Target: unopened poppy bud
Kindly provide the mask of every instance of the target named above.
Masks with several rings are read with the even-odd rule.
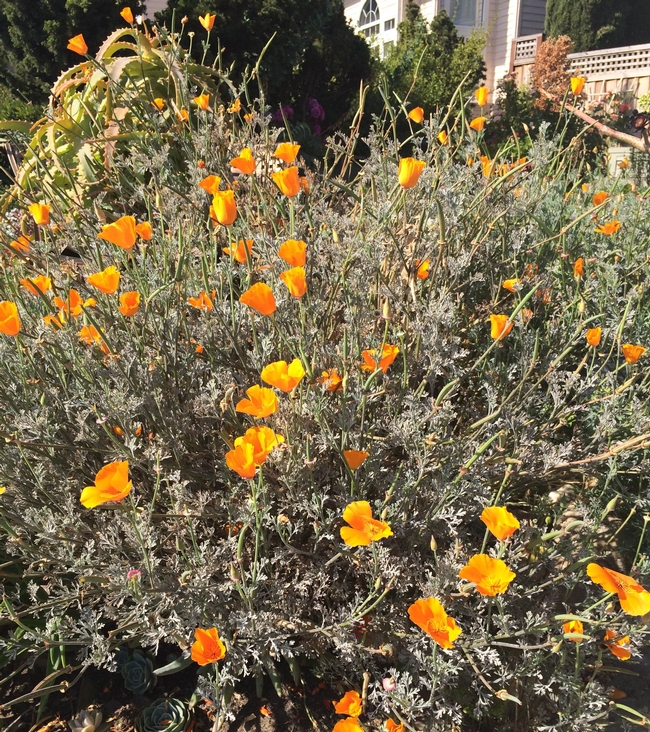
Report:
[[[229,572],[231,580],[234,582],[236,582],[240,580],[241,576],[239,571],[235,564],[231,562],[230,565],[230,572]]]
[[[184,15],[181,20],[181,24],[184,25],[188,22],[189,19],[187,15]]]
[[[581,299],[578,304],[578,310],[580,313],[584,313],[585,311],[585,304],[584,300]]]
[[[608,614],[614,614],[618,611],[615,602],[610,602],[605,608],[605,612]]]
[[[430,541],[430,545],[431,551],[435,553],[437,550],[437,543],[435,538],[432,534]]]
[[[382,309],[382,317],[387,320],[389,320],[391,315],[391,309],[390,302],[387,298],[384,302]]]
[[[384,691],[389,693],[395,690],[396,686],[395,679],[391,676],[382,679],[382,684]]]
[[[379,651],[385,656],[389,657],[393,656],[394,652],[394,648],[392,644],[388,643],[384,643],[386,644],[382,644],[379,648]]]
[[[382,512],[380,517],[382,521],[385,521],[387,517],[388,508],[384,508]]]
[[[563,644],[563,640],[561,640],[551,648],[552,653],[559,653]]]
[[[374,587],[375,591],[379,590],[381,586],[382,582],[381,577],[378,577],[375,582]]]
[[[334,242],[338,244],[339,243],[339,239],[338,234],[336,230],[332,230],[332,237]]]

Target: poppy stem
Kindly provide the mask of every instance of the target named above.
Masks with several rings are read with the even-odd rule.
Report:
[[[136,507],[132,492],[130,492],[129,497],[131,508],[131,512],[130,516],[133,527],[142,551],[144,560],[147,567],[151,589],[155,589],[153,570],[149,555],[137,523],[138,519]]]

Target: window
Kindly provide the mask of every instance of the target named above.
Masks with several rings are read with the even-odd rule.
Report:
[[[452,0],[450,16],[456,26],[475,26],[477,19],[477,0]]]
[[[378,22],[377,24],[361,29],[366,38],[372,37],[379,34],[380,30],[380,25]]]
[[[361,12],[359,20],[359,28],[369,25],[378,23],[380,17],[379,10],[376,0],[366,0]],[[375,33],[371,34],[375,36]]]
[[[384,31],[389,31],[395,28],[395,19],[391,19],[384,22]]]

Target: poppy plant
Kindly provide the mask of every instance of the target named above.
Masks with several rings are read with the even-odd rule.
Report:
[[[130,7],[125,7],[120,11],[120,15],[127,23],[132,24],[134,23],[134,17],[132,11]]]
[[[520,528],[520,523],[517,519],[507,508],[498,506],[491,506],[485,508],[482,512],[480,519],[487,527],[490,532],[498,539],[502,541],[509,537]]]
[[[290,165],[295,162],[301,146],[297,144],[285,142],[278,145],[274,153],[275,157]]]
[[[338,721],[333,728],[331,732],[363,732],[363,728],[355,717],[350,717]]]
[[[616,220],[611,221],[598,226],[595,230],[596,233],[601,233],[608,236],[612,235],[619,231],[621,227],[620,221]]]
[[[621,660],[629,660],[632,654],[629,649],[625,647],[631,642],[629,636],[620,636],[615,630],[607,629],[604,638],[604,643],[611,652],[614,655]]]
[[[400,186],[404,189],[409,189],[414,187],[417,183],[422,172],[426,166],[425,160],[417,160],[412,157],[400,158],[398,169],[398,181]]]
[[[108,294],[114,294],[118,289],[120,277],[120,273],[115,266],[109,266],[100,272],[89,275],[86,279],[89,284],[95,287],[103,293]]]
[[[447,145],[449,141],[448,136],[448,132],[447,134],[446,130],[442,130],[438,133],[437,138],[441,145]]]
[[[306,244],[303,240],[287,239],[280,247],[278,253],[279,257],[293,267],[303,267],[306,263]]]
[[[598,191],[592,198],[592,202],[594,206],[598,206],[605,202],[608,198],[608,193],[604,191]]]
[[[621,349],[626,362],[630,364],[635,364],[640,358],[646,350],[643,346],[639,345],[629,344],[630,343],[622,345]]]
[[[234,100],[233,104],[228,107],[228,113],[232,114],[236,114],[240,112],[242,108],[241,102],[239,98],[238,98]]]
[[[298,171],[297,167],[293,166],[283,170],[272,173],[271,177],[276,185],[283,194],[290,198],[294,197],[299,193],[301,189]]]
[[[278,407],[278,400],[273,390],[255,385],[246,390],[248,398],[240,400],[237,404],[235,408],[237,412],[244,413],[256,418],[263,418],[269,416],[277,411]]]
[[[225,458],[227,466],[232,470],[237,473],[243,478],[247,479],[251,479],[255,477],[257,466],[254,460],[254,448],[252,444],[242,441],[230,451],[226,453]]]
[[[136,241],[137,236],[136,227],[136,219],[132,216],[123,216],[114,222],[103,226],[102,231],[98,234],[98,238],[108,241],[123,249],[128,250],[132,249]]]
[[[21,331],[21,322],[18,314],[18,310],[16,304],[10,301],[2,301],[0,304],[0,333],[10,336],[15,336]]]
[[[478,592],[484,596],[495,596],[506,591],[510,583],[516,576],[501,559],[496,559],[484,554],[478,554],[471,557],[468,562],[460,571],[458,577],[475,584]]]
[[[284,437],[276,433],[270,428],[266,426],[255,426],[248,429],[244,435],[235,439],[234,444],[235,448],[244,444],[252,446],[253,450],[253,454],[252,458],[255,465],[262,465],[270,454],[275,448],[284,442]]]
[[[562,625],[564,634],[570,635],[574,634],[579,635],[583,635],[583,623],[577,619],[567,621]],[[577,637],[570,637],[566,639],[578,643],[584,639]]]
[[[263,315],[268,316],[273,314],[277,308],[276,302],[272,291],[270,287],[264,283],[256,283],[239,297],[239,302],[252,308]]]
[[[119,299],[120,304],[117,308],[124,317],[132,317],[138,312],[140,304],[141,298],[140,294],[136,291],[130,291],[122,294]]]
[[[225,646],[221,640],[217,629],[214,627],[209,629],[196,628],[195,633],[195,641],[191,647],[191,659],[201,666],[214,663],[224,658],[226,654],[226,650]]]
[[[208,175],[205,179],[201,180],[198,184],[204,190],[211,195],[213,195],[219,190],[219,186],[221,181],[221,177],[214,175]]]
[[[580,257],[574,262],[573,269],[574,277],[579,278],[584,276],[584,258]]]
[[[30,278],[21,279],[19,283],[33,295],[38,297],[39,294],[44,294],[51,289],[52,285],[51,279],[44,275],[38,275],[38,276]]]
[[[520,287],[521,283],[518,278],[513,278],[503,281],[502,287],[513,293],[516,293]]]
[[[369,545],[373,542],[393,535],[391,528],[386,522],[378,520],[372,518],[372,510],[370,504],[366,501],[358,501],[349,504],[344,511],[343,520],[350,526],[343,526],[340,530],[341,537],[345,544],[352,547]]]
[[[385,723],[386,732],[405,732],[404,724],[399,724],[390,717]]]
[[[193,100],[200,110],[206,111],[210,108],[210,94],[203,93],[193,98]]]
[[[408,609],[409,618],[443,648],[448,649],[453,648],[453,642],[463,631],[457,625],[454,619],[448,616],[438,599],[431,597],[415,601]]]
[[[280,274],[280,277],[289,290],[290,294],[295,298],[302,298],[307,291],[307,286],[304,267],[295,267]]]
[[[417,270],[416,271],[416,277],[421,280],[426,280],[429,276],[430,264],[430,260],[427,259],[422,261],[418,260],[416,263]]]
[[[482,131],[485,127],[486,119],[484,116],[480,116],[473,119],[470,123],[470,128],[478,132]]]
[[[150,222],[146,221],[136,225],[136,234],[145,241],[151,240],[152,236],[152,227]]]
[[[333,392],[336,391],[340,391],[343,389],[342,384],[343,379],[336,368],[333,368],[329,370],[322,371],[321,376],[317,378],[317,381],[325,385],[327,391]]]
[[[388,344],[383,344],[381,355],[378,366],[376,361],[377,349],[364,350],[361,355],[363,359],[361,369],[369,372],[373,372],[378,368],[385,374],[388,369],[398,355],[400,351],[399,347]]]
[[[216,14],[211,14],[208,12],[206,12],[205,16],[199,16],[199,21],[202,26],[206,31],[210,32],[213,28],[216,17]]]
[[[249,174],[253,173],[256,167],[256,163],[253,156],[250,148],[246,147],[241,152],[238,157],[236,157],[230,161],[230,165],[238,170],[243,174],[249,175]]]
[[[212,311],[213,307],[212,301],[206,291],[201,291],[197,297],[188,297],[188,303],[193,307],[202,310],[206,312]]]
[[[487,105],[488,99],[489,90],[486,86],[482,86],[477,89],[475,94],[477,101],[478,107],[483,107]]]
[[[369,456],[368,452],[349,449],[343,451],[344,458],[347,464],[352,471],[358,469]]]
[[[602,328],[600,327],[593,328],[587,329],[586,334],[586,339],[588,344],[593,347],[598,347],[601,341]]]
[[[650,611],[650,593],[631,577],[591,562],[587,567],[587,573],[590,578],[608,592],[618,594],[622,610],[631,616],[642,616]]]
[[[418,124],[422,124],[424,117],[424,111],[422,107],[416,107],[408,113],[408,118]]]
[[[154,99],[152,104],[159,110],[163,109],[165,105],[164,99],[162,97],[158,97]]]
[[[96,300],[93,298],[89,298],[84,301],[76,290],[71,288],[65,301],[58,296],[53,298],[53,304],[60,310],[62,314],[78,317],[82,312],[84,307],[92,307],[96,305]]]
[[[508,316],[503,314],[490,314],[491,330],[491,335],[492,339],[497,340],[504,338],[512,331],[514,323],[510,322]]]
[[[132,482],[128,478],[128,472],[129,466],[128,461],[116,461],[106,465],[97,472],[94,485],[85,487],[80,495],[80,503],[87,508],[93,508],[104,503],[121,501],[128,496],[132,488]]]
[[[577,96],[582,93],[584,85],[587,79],[583,77],[571,77],[570,81],[571,89],[572,93]]]
[[[72,51],[80,55],[86,55],[88,51],[88,47],[82,34],[79,34],[68,40],[67,49]]]
[[[252,253],[254,240],[239,240],[239,242],[235,244],[235,242],[231,243],[231,246],[223,249],[224,254],[230,255],[236,262],[244,264],[247,260],[247,251],[249,258]]]
[[[177,119],[181,122],[187,122],[189,119],[189,114],[188,110],[184,108],[179,108],[176,113]]]
[[[288,393],[293,390],[306,374],[300,359],[295,358],[289,365],[286,361],[279,361],[268,364],[261,372],[261,379],[266,383]]]
[[[211,209],[211,216],[220,224],[226,226],[230,226],[235,220],[237,216],[237,208],[232,188],[224,191],[217,190],[214,194]]]
[[[50,205],[35,203],[29,206],[28,210],[32,216],[36,225],[41,226],[50,224]]]
[[[334,703],[334,708],[337,714],[343,714],[352,717],[359,717],[363,710],[363,703],[361,698],[357,691],[352,690],[346,692],[344,696],[339,701]]]
[[[31,240],[23,235],[20,235],[17,239],[11,242],[9,246],[17,251],[25,253],[29,252],[31,243]]]
[[[101,332],[93,325],[87,325],[82,327],[78,334],[79,339],[83,341],[87,345],[98,345],[105,354],[109,353],[108,346],[104,343]]]

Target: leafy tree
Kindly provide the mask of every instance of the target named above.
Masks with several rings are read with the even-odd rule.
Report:
[[[198,16],[209,12],[216,15],[212,38],[218,37],[227,63],[235,63],[235,73],[241,73],[247,65],[254,65],[270,38],[276,34],[265,54],[262,64],[262,80],[267,100],[271,105],[291,105],[298,119],[309,120],[313,110],[309,100],[316,99],[325,112],[325,121],[319,121],[324,130],[337,126],[348,115],[358,96],[359,82],[371,76],[370,51],[364,39],[356,35],[345,19],[341,0],[170,0],[167,10],[156,17],[170,28],[173,13],[177,29],[183,16],[187,16],[185,32],[195,31],[194,53],[197,57],[203,52],[196,39],[205,38],[205,32],[197,21]]]
[[[647,0],[548,0],[546,8],[546,18],[545,29],[548,36],[553,37],[568,35],[572,39],[575,51],[579,52],[620,46],[646,43],[650,42],[650,17]]]
[[[46,102],[50,87],[62,70],[78,62],[78,56],[66,49],[68,40],[79,33],[83,34],[91,53],[97,50],[109,33],[119,24],[124,22],[118,13],[127,3],[123,0],[28,0],[0,0],[0,79],[11,89],[27,97],[36,103]],[[128,2],[134,13],[142,11],[142,3],[138,0]]]

